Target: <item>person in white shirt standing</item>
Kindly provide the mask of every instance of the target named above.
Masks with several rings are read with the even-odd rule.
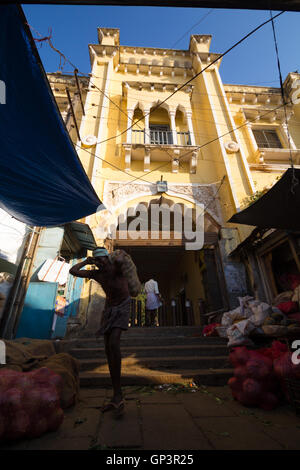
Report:
[[[151,279],[145,283],[145,292],[147,296],[146,303],[145,322],[145,326],[156,326],[155,321],[155,317],[157,309],[162,305],[161,298],[158,287],[158,283],[155,280]]]

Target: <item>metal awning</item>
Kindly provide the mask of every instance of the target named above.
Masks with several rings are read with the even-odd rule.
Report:
[[[73,236],[76,240],[80,246],[81,249],[91,250],[95,249],[97,245],[90,227],[88,224],[86,224],[78,222],[72,222],[70,223],[65,225],[66,234],[71,232]]]
[[[279,181],[266,193],[255,202],[245,209],[233,215],[228,222],[255,226],[261,228],[273,228],[294,231],[300,231],[300,169],[295,169],[289,168],[283,175]]]

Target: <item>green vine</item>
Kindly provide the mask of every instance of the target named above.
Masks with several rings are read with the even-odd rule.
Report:
[[[271,189],[281,177],[282,176],[277,176],[274,182],[269,186],[265,186],[263,189],[259,190],[258,190],[253,194],[243,199],[243,204],[244,208],[245,208],[251,205],[259,199]],[[254,182],[255,185],[258,183]]]

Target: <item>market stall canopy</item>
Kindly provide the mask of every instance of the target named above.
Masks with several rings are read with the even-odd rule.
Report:
[[[65,236],[73,237],[73,239],[70,244],[70,249],[76,248],[76,244],[80,248],[87,250],[94,250],[97,246],[94,236],[88,224],[85,224],[77,222],[73,222],[65,225]],[[74,238],[77,240],[75,242]]]
[[[0,158],[0,172],[1,176],[0,195],[0,207],[18,220],[29,225],[42,226],[55,226],[76,220],[96,212],[101,204],[82,166],[58,109],[25,17],[20,6],[14,5],[0,5]]]
[[[289,168],[275,185],[266,193],[248,207],[240,212],[234,214],[228,222],[232,223],[236,223],[256,226],[260,228],[272,228],[290,230],[300,230],[300,169],[295,169]]]

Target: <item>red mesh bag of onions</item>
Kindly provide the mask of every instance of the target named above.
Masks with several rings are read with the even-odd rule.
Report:
[[[57,430],[62,423],[64,418],[64,414],[60,405],[60,395],[62,387],[62,382],[61,377],[45,367],[29,372],[20,372],[7,369],[0,369],[0,440],[16,440],[24,438],[35,438],[40,436],[47,432]]]
[[[273,367],[273,356],[277,357],[278,353],[282,349],[281,345],[275,344],[273,348],[267,348],[259,350],[250,350],[245,347],[237,347],[230,353],[229,357],[231,362],[234,367],[234,377],[228,380],[228,384],[231,390],[233,398],[245,406],[251,407],[258,407],[267,410],[271,410],[279,405],[282,395],[279,382]]]

